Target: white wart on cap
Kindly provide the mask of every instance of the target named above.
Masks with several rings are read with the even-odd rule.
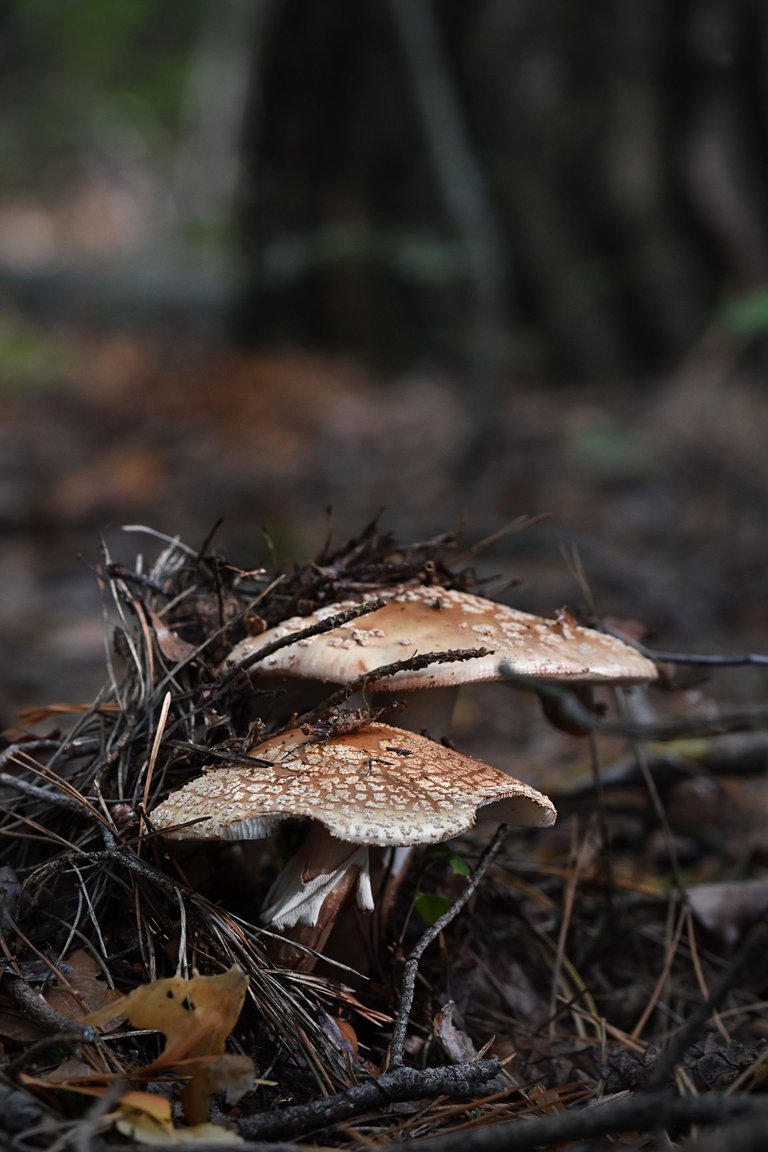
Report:
[[[302,849],[286,867],[267,898],[263,919],[279,927],[316,923],[323,902],[344,875],[357,880],[359,906],[372,908],[367,855],[368,846],[401,846],[434,843],[448,839],[470,828],[478,817],[523,826],[553,825],[557,813],[548,797],[492,767],[411,732],[374,723],[362,730],[315,743],[296,728],[253,749],[254,766],[211,769],[173,794],[151,813],[154,826],[170,838],[206,840],[219,839],[244,840],[266,836],[279,822],[292,816],[317,821],[325,831],[324,839],[313,836],[310,859]]]
[[[656,665],[634,649],[615,638],[577,624],[569,618],[546,619],[467,593],[434,587],[419,586],[377,591],[389,601],[383,607],[327,633],[300,639],[255,663],[254,672],[345,684],[387,665],[421,654],[486,648],[489,655],[439,664],[413,671],[406,670],[371,682],[372,690],[388,692],[455,685],[505,678],[500,665],[508,665],[516,675],[553,682],[630,684],[652,681],[657,677]],[[266,644],[301,631],[354,605],[352,600],[327,606],[306,617],[291,617],[260,636],[244,639],[229,655],[224,666],[231,667],[256,654]]]

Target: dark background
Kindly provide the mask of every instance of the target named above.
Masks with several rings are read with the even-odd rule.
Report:
[[[0,706],[6,724],[22,704],[90,697],[103,677],[103,628],[94,566],[102,531],[112,554],[126,560],[158,550],[152,537],[121,533],[121,524],[144,524],[198,546],[221,517],[217,545],[242,566],[309,557],[324,538],[328,505],[340,538],[384,507],[382,523],[409,539],[464,525],[469,544],[525,512],[548,519],[489,548],[479,567],[521,584],[508,598],[541,613],[586,603],[562,551],[577,549],[600,613],[639,617],[663,646],[734,650],[768,643],[765,598],[768,411],[764,333],[768,328],[768,8],[758,0],[432,0],[132,1],[28,0],[0,5],[0,622],[3,640]],[[762,694],[759,672],[729,690]]]

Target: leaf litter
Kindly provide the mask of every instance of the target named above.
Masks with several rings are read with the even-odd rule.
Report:
[[[236,1119],[246,1137],[258,1138],[260,1116],[290,1105],[307,1111],[274,1131],[287,1135],[323,1129],[323,1142],[346,1146],[483,1128],[511,1118],[568,1113],[612,1094],[650,1092],[662,1058],[704,1005],[703,1018],[668,1071],[679,1097],[758,1085],[768,1035],[759,937],[764,921],[765,849],[749,832],[749,815],[764,809],[765,721],[758,713],[734,735],[687,736],[686,715],[669,717],[671,695],[654,697],[660,740],[649,755],[630,737],[624,759],[601,765],[601,739],[612,750],[621,736],[619,721],[594,713],[586,772],[553,788],[561,823],[547,838],[514,835],[464,911],[423,958],[404,1048],[408,1063],[429,1072],[479,1062],[486,1048],[502,1065],[463,1099],[427,1099],[416,1085],[395,1112],[381,1100],[338,1128],[333,1107],[385,1072],[391,1022],[398,1010],[402,960],[429,920],[460,894],[483,838],[473,831],[439,870],[433,867],[400,896],[397,924],[385,926],[369,978],[362,982],[337,962],[310,974],[281,969],[270,960],[270,934],[254,921],[277,864],[274,845],[259,843],[256,869],[231,845],[217,846],[203,863],[168,856],[150,821],[153,805],[208,764],[236,763],[275,725],[274,698],[243,671],[223,683],[216,673],[225,654],[246,634],[348,597],[362,598],[387,585],[412,582],[474,588],[474,570],[455,568],[459,540],[450,534],[412,547],[401,546],[372,522],[357,538],[335,547],[330,535],[313,563],[282,570],[241,570],[216,553],[158,537],[158,559],[128,570],[104,553],[98,567],[108,628],[107,685],[92,705],[58,703],[24,718],[0,750],[2,829],[0,1023],[12,1073],[40,1093],[78,1086],[103,1094],[111,1082],[125,1083],[107,1116],[135,1141],[193,1139],[233,1138]],[[313,725],[335,724],[314,706]],[[166,1035],[161,1053],[146,1029]],[[153,1092],[131,1086],[158,1077]],[[513,689],[498,686],[501,710]],[[124,1013],[133,1029],[109,1025]],[[174,1126],[181,1106],[191,1127]],[[81,1031],[99,1025],[101,1038]],[[629,1146],[647,1146],[641,1134]]]

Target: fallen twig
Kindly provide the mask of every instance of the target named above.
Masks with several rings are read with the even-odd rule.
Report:
[[[677,653],[654,650],[630,638],[620,631],[605,627],[606,632],[624,641],[650,659],[658,663],[671,663],[697,666],[734,667],[747,665],[768,666],[768,654],[752,653],[743,653],[726,655],[722,654]]]
[[[328,1098],[242,1119],[239,1124],[240,1133],[248,1139],[261,1140],[303,1135],[319,1128],[346,1121],[353,1117],[386,1107],[391,1104],[445,1095],[475,1098],[479,1086],[495,1078],[501,1070],[500,1061],[493,1059],[484,1059],[441,1068],[412,1069],[399,1066],[366,1083],[355,1086]]]
[[[524,1152],[552,1147],[566,1141],[583,1140],[629,1131],[647,1132],[693,1124],[711,1125],[752,1116],[768,1118],[768,1100],[764,1097],[742,1094],[729,1096],[714,1094],[697,1096],[675,1097],[667,1093],[647,1093],[588,1105],[557,1115],[533,1118],[524,1118],[430,1138],[419,1142],[419,1152],[493,1152],[497,1149]]]
[[[301,714],[301,725],[308,725],[326,717],[331,709],[346,702],[350,697],[363,690],[371,683],[384,678],[389,678],[402,671],[417,671],[437,664],[459,662],[489,655],[489,649],[481,648],[438,651],[419,654],[381,666],[361,675],[329,696],[311,711]]]
[[[21,978],[12,973],[5,973],[2,977],[2,990],[16,1007],[22,1010],[26,1019],[50,1034],[54,1041],[65,1042],[94,1043],[98,1037],[98,1033],[92,1026],[79,1024],[50,1006],[34,989]],[[34,1045],[6,1067],[8,1073],[16,1070],[28,1062],[32,1049],[38,1050],[50,1046],[51,1039],[47,1038]]]
[[[219,693],[230,684],[235,677],[249,669],[277,651],[303,640],[334,630],[357,618],[382,608],[387,603],[384,598],[379,597],[351,607],[298,631],[289,633],[267,644],[230,668],[220,680],[217,686]]]
[[[406,959],[403,974],[399,1007],[394,1026],[390,1048],[389,1068],[394,1068],[402,1065],[405,1038],[414,996],[415,984],[419,961],[424,951],[453,920],[472,896],[492,862],[501,848],[508,831],[507,825],[500,825],[494,837],[481,857],[464,890],[448,909],[422,935]]]
[[[768,712],[761,710],[733,713],[716,717],[665,717],[650,723],[636,722],[629,719],[612,720],[601,717],[584,704],[575,692],[561,685],[518,674],[509,663],[501,661],[500,670],[508,683],[534,691],[542,698],[555,701],[562,719],[585,732],[622,736],[642,741],[661,742],[734,733],[768,728]]]

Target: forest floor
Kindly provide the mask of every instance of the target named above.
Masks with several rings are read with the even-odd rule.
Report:
[[[106,677],[101,535],[114,562],[149,566],[163,545],[154,535],[121,528],[139,525],[221,556],[238,569],[276,571],[312,560],[331,530],[336,544],[356,535],[381,511],[380,528],[404,545],[459,533],[446,558],[456,568],[474,567],[486,594],[548,616],[564,607],[587,622],[618,621],[654,650],[682,653],[767,652],[768,392],[739,371],[739,351],[726,342],[706,341],[673,376],[643,386],[511,384],[500,399],[487,455],[467,457],[474,426],[471,405],[457,380],[431,371],[390,379],[352,362],[289,352],[238,352],[198,339],[64,331],[53,332],[29,370],[0,391],[0,530],[1,718],[18,738],[18,709],[92,702]],[[496,1095],[428,1104],[405,1092],[395,1110],[357,1109],[364,1119],[288,1126],[274,1134],[349,1147],[474,1129],[524,1114],[544,1119],[579,1101],[632,1104],[640,1085],[666,1094],[659,1122],[674,1138],[698,1147],[690,1122],[710,1123],[699,1105],[673,1112],[680,1102],[727,1091],[737,1103],[719,1117],[738,1124],[763,1078],[766,1033],[762,922],[766,905],[765,666],[754,662],[713,669],[665,662],[664,688],[630,699],[634,717],[649,725],[680,719],[671,743],[627,741],[611,733],[586,740],[551,727],[533,699],[496,684],[471,690],[459,704],[456,745],[550,792],[561,814],[554,832],[512,838],[466,910],[423,960],[405,1052],[413,1067],[458,1065],[483,1053],[508,1063],[489,1079]],[[399,943],[383,953],[377,979],[342,1004],[352,1080],[384,1068],[388,1021],[398,1006],[399,959],[420,930],[411,910]],[[298,1074],[264,1090],[256,1109],[311,1102],[318,1084]],[[604,1129],[624,1132],[628,1148],[662,1147],[640,1108]],[[713,990],[720,988],[717,1014],[707,1010],[662,1076],[658,1059]],[[437,860],[415,882],[448,899],[465,883]],[[77,939],[99,952],[115,926],[80,918]],[[0,984],[0,1027],[10,1059],[33,1038],[9,1026]],[[23,957],[73,961],[49,932]],[[579,1133],[553,1130],[516,1148],[578,1139]],[[199,955],[206,953],[203,912],[190,904]],[[55,742],[61,719],[49,713],[34,729]],[[349,1089],[349,1077],[327,1069],[324,1092]],[[735,711],[745,716],[735,733],[723,735],[717,723]],[[145,979],[174,972],[142,968],[136,955],[133,974]],[[153,894],[140,923],[160,915]],[[533,523],[503,534],[503,527],[527,515]],[[268,1131],[243,1123],[244,1135],[264,1139]],[[473,861],[482,843],[473,836],[464,850]]]

